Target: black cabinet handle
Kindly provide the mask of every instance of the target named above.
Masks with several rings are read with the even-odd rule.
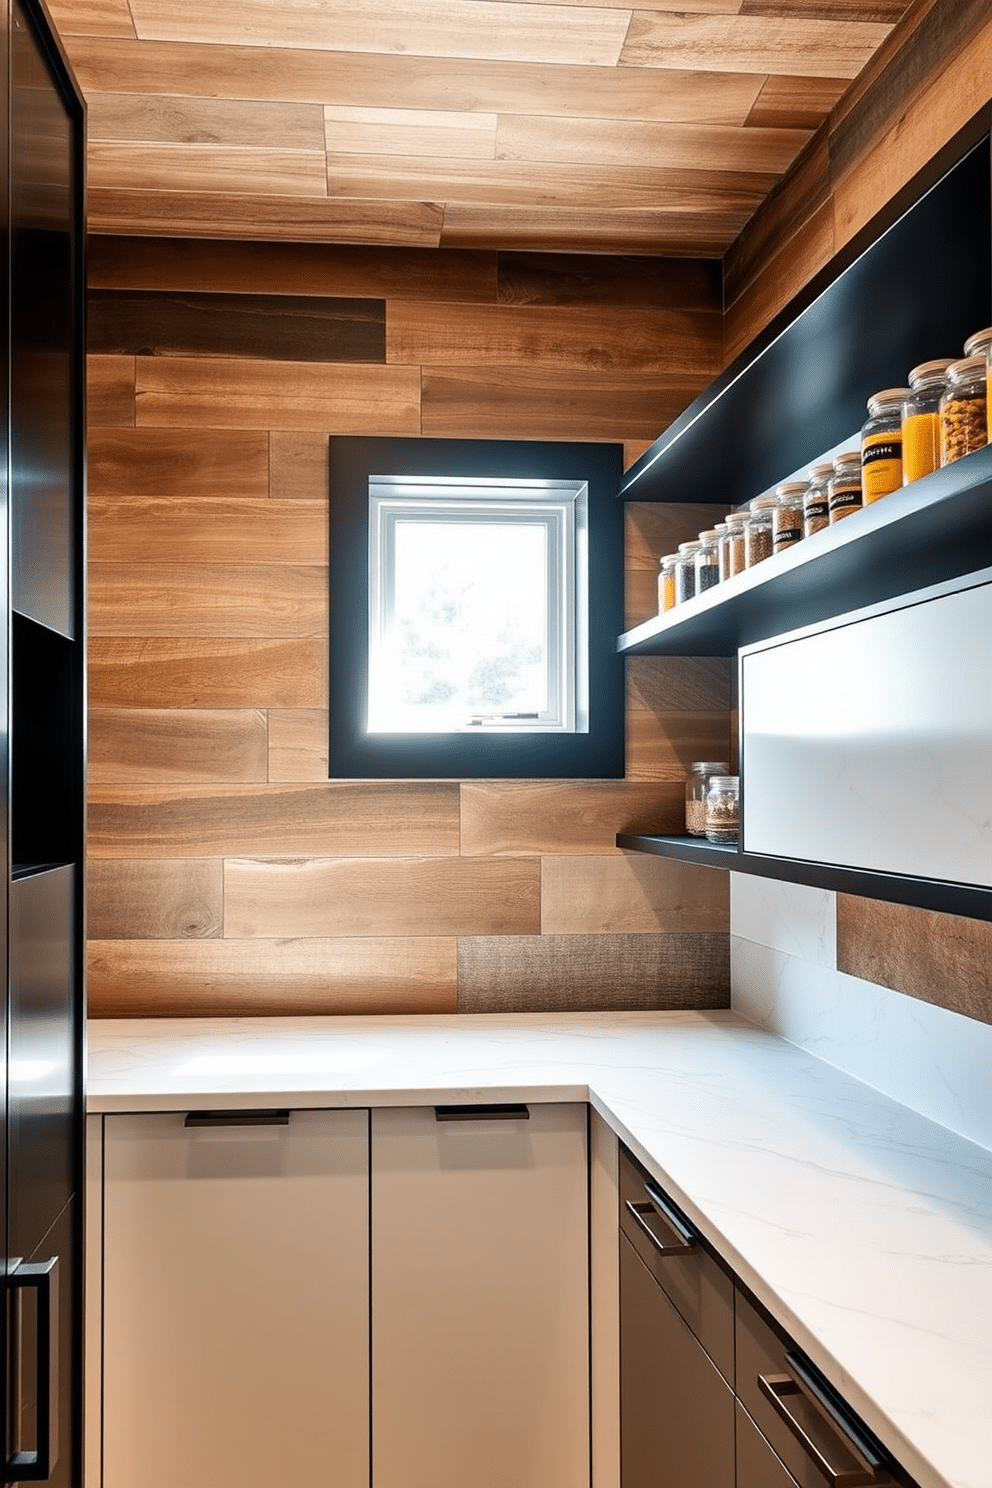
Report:
[[[435,1118],[438,1122],[494,1120],[528,1120],[530,1115],[528,1105],[521,1103],[495,1103],[491,1104],[457,1105],[434,1105]]]
[[[790,1352],[785,1355],[787,1373],[779,1375],[758,1375],[758,1386],[832,1488],[863,1488],[867,1485],[890,1484],[892,1480],[888,1470],[889,1461],[885,1454],[831,1397],[833,1392],[800,1355]],[[837,1439],[847,1462],[830,1461],[822,1443],[814,1441],[802,1422],[790,1408],[789,1401],[798,1398],[808,1403]]]
[[[212,1110],[191,1111],[186,1114],[184,1124],[185,1128],[213,1128],[237,1126],[284,1126],[289,1124],[290,1114],[288,1109],[261,1108],[257,1109],[246,1109],[226,1110],[222,1109]]]
[[[5,1482],[48,1481],[58,1461],[58,1437],[59,1415],[58,1382],[59,1376],[58,1257],[40,1263],[21,1264],[7,1276],[9,1326],[13,1326],[13,1346],[9,1353],[12,1363],[12,1448],[6,1457]],[[35,1294],[35,1413],[34,1450],[20,1451],[22,1375],[23,1294],[30,1290]]]
[[[648,1202],[626,1201],[625,1207],[650,1241],[654,1249],[663,1256],[687,1253],[696,1246],[699,1237],[672,1203],[651,1185],[645,1183],[643,1187]],[[660,1219],[668,1231],[676,1237],[674,1242],[659,1235],[649,1221],[653,1218]]]

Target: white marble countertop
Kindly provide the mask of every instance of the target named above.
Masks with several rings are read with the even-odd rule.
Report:
[[[483,1100],[588,1100],[681,1204],[742,1278],[924,1488],[992,1488],[992,1155],[730,1012],[690,1013],[169,1020],[90,1023],[88,1110],[98,1112],[270,1105],[386,1105]]]

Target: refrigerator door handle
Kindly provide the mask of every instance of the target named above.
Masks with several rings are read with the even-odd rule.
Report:
[[[12,1441],[6,1460],[4,1482],[44,1482],[49,1480],[58,1460],[58,1428],[59,1422],[58,1381],[59,1377],[58,1256],[42,1262],[21,1264],[6,1277],[10,1303],[8,1318],[14,1333],[10,1354],[13,1376],[12,1406],[13,1424]],[[34,1412],[35,1416],[34,1449],[23,1451],[19,1449],[21,1420],[23,1327],[23,1294],[30,1289],[35,1295],[35,1349]]]

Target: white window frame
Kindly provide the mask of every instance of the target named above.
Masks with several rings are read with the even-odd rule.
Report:
[[[399,522],[493,522],[532,523],[545,527],[548,562],[547,652],[549,660],[549,710],[535,717],[508,714],[476,715],[445,729],[443,733],[586,733],[589,728],[588,665],[588,483],[581,480],[426,478],[389,475],[369,477],[369,629],[367,732],[377,734],[412,732],[389,724],[385,663],[395,581],[395,533]]]

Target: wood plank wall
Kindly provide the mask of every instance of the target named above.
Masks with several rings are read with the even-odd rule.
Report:
[[[687,260],[650,262],[483,252],[98,238],[90,246],[90,1009],[95,1016],[726,1006],[729,1000],[727,881],[721,874],[616,852],[616,831],[679,828],[686,762],[728,751],[728,665],[639,660],[629,671],[627,778],[621,782],[331,782],[327,780],[326,648],[327,600],[326,438],[331,432],[622,440],[631,461],[718,370],[722,330],[718,266]],[[655,613],[657,557],[713,519],[713,508],[632,506],[628,512],[628,623]]]

